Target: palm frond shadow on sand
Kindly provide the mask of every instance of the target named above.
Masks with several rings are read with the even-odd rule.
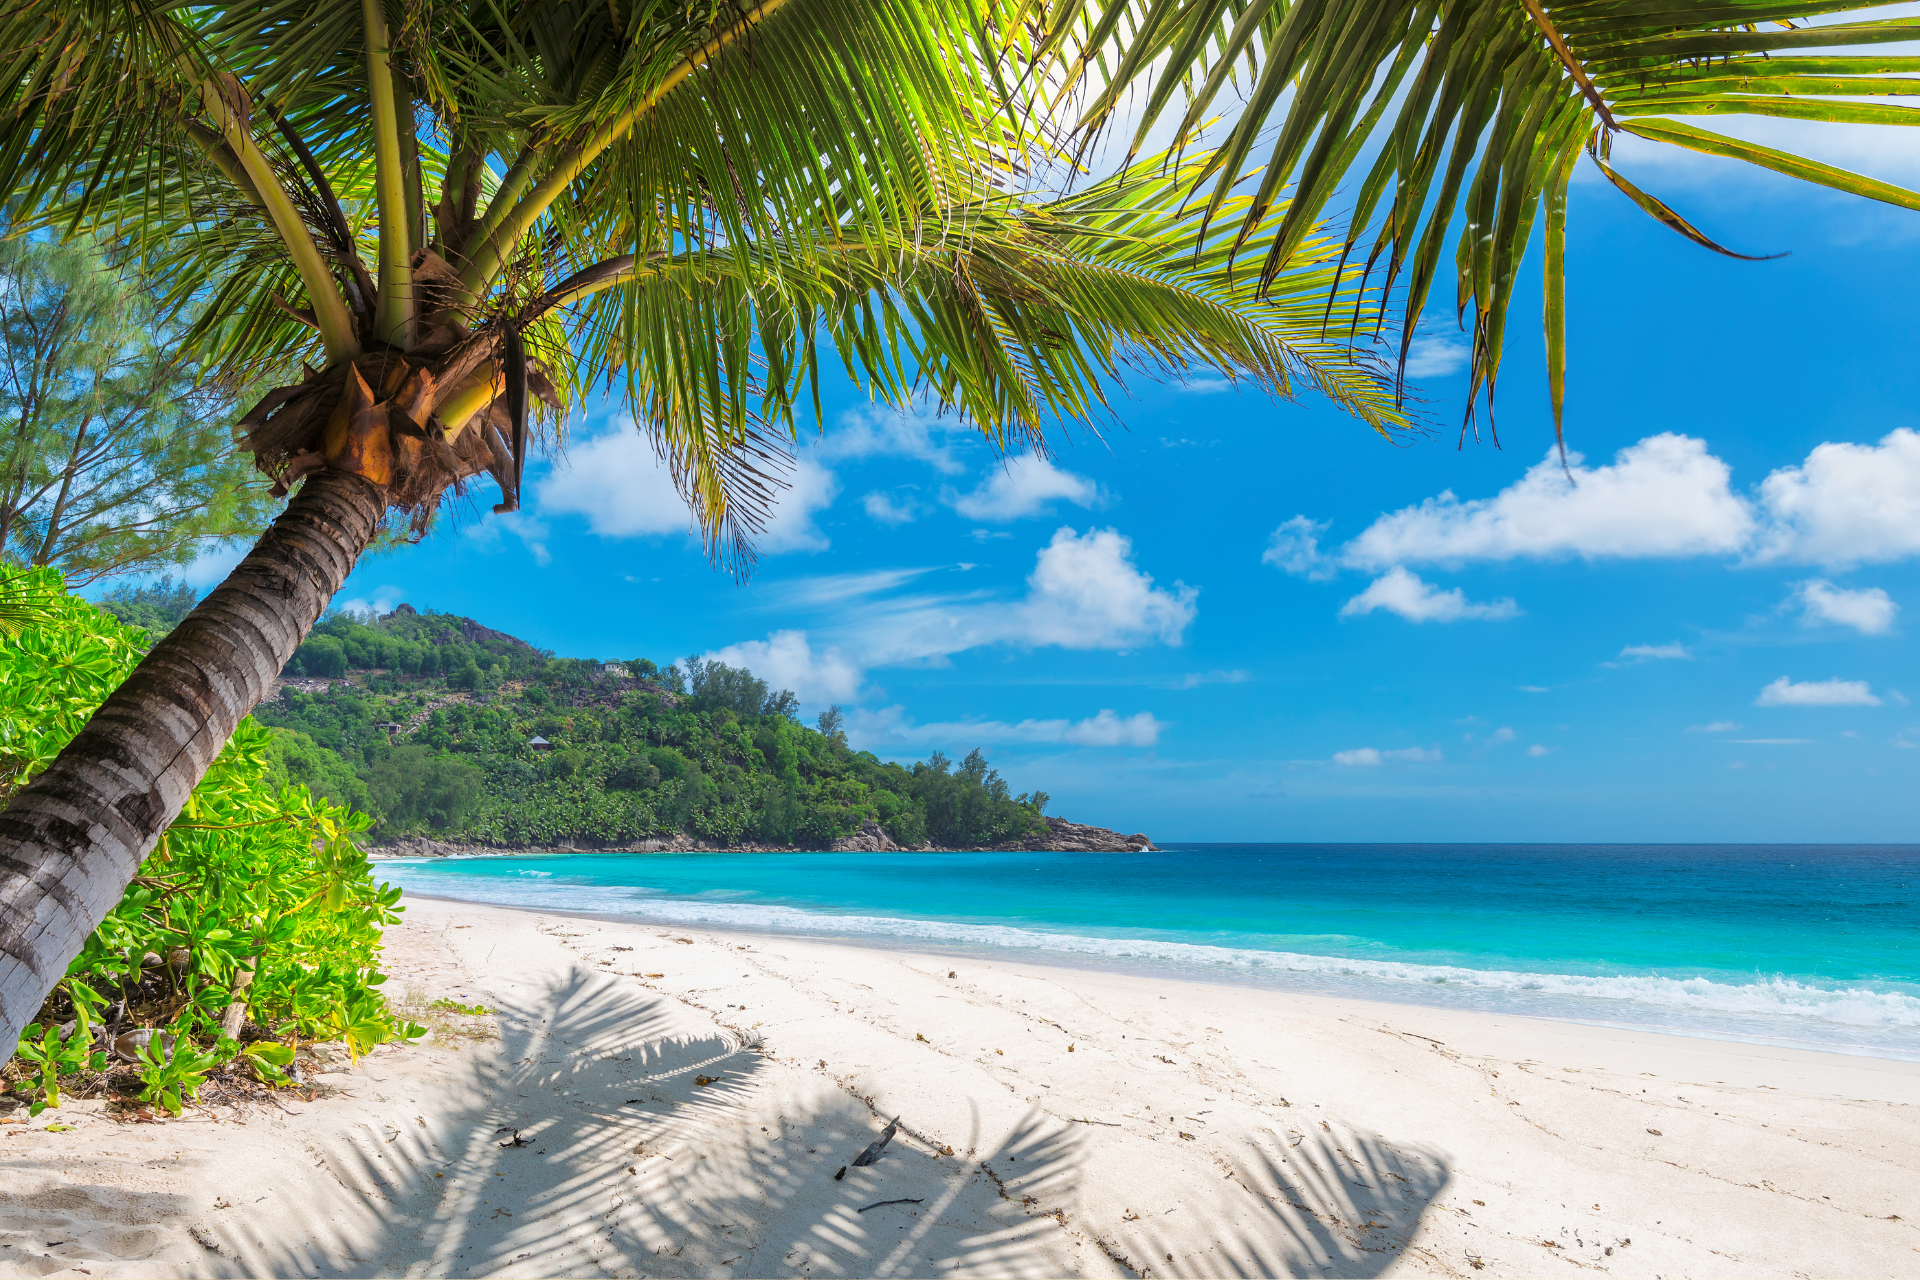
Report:
[[[396,1102],[390,1122],[355,1127],[309,1144],[325,1202],[295,1221],[262,1214],[227,1219],[211,1229],[222,1251],[211,1273],[324,1276],[541,1274],[546,1275],[769,1275],[1045,1274],[1031,1240],[1059,1228],[999,1195],[976,1162],[934,1155],[902,1135],[875,1165],[832,1176],[876,1137],[880,1124],[866,1105],[820,1077],[799,1092],[776,1089],[758,1050],[731,1037],[672,1035],[669,1001],[578,966],[561,984],[500,1009],[501,1051],[462,1082],[451,1069],[445,1088],[470,1092],[474,1102],[429,1128]],[[1054,1176],[1037,1143],[1017,1137],[1034,1176]],[[858,1213],[873,1201],[910,1198],[922,1203]],[[1049,1159],[1064,1160],[1071,1150],[1055,1141]]]
[[[451,1275],[856,1276],[1056,1274],[1069,1255],[1062,1230],[1081,1235],[1080,1256],[1098,1272],[1374,1276],[1397,1254],[1447,1175],[1440,1162],[1360,1139],[1321,1135],[1249,1159],[1212,1194],[1187,1198],[1186,1219],[1097,1224],[1085,1213],[1087,1145],[1097,1137],[1035,1109],[997,1141],[984,1142],[979,1121],[946,1157],[904,1132],[871,1168],[851,1166],[885,1121],[823,1074],[773,1070],[756,1045],[729,1034],[685,1035],[685,1014],[666,998],[582,965],[500,1000],[498,1052],[452,1058],[435,1092],[465,1105],[441,1107],[432,1124],[398,1099],[382,1119],[307,1139],[316,1172],[311,1202],[300,1215],[225,1215],[209,1228],[220,1250],[208,1273],[289,1276]],[[919,1200],[858,1212],[880,1200]]]
[[[1451,1180],[1447,1164],[1434,1154],[1398,1147],[1374,1136],[1336,1133],[1330,1128],[1315,1134],[1257,1135],[1253,1153],[1222,1176],[1213,1195],[1183,1205],[1176,1214],[1147,1214],[1118,1236],[1132,1265],[1150,1267],[1155,1275],[1372,1277],[1381,1274],[1408,1246],[1428,1208]],[[1262,1208],[1250,1214],[1249,1202]]]

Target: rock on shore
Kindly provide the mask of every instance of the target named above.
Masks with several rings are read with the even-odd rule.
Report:
[[[1110,829],[1075,823],[1055,817],[1046,817],[1049,836],[953,851],[981,851],[1020,850],[1110,852],[1149,851],[1155,849],[1151,841],[1145,834],[1125,835]],[[833,851],[892,851],[901,849],[876,822],[869,820],[858,833],[832,842]],[[936,846],[929,844],[920,846],[924,850],[934,850]]]
[[[1042,847],[1055,851],[1136,852],[1154,851],[1155,847],[1148,836],[1142,833],[1123,835],[1114,830],[1070,822],[1059,818],[1047,817],[1046,821],[1052,831],[1052,840]]]

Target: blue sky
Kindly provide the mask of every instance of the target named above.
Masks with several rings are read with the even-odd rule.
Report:
[[[801,446],[794,481],[746,586],[709,566],[669,485],[617,403],[577,419],[568,458],[536,468],[524,516],[486,515],[492,493],[417,547],[367,560],[339,600],[384,609],[400,602],[469,615],[563,655],[600,658],[716,654],[797,690],[808,712],[845,705],[856,744],[902,761],[981,746],[1017,788],[1050,791],[1055,814],[1172,840],[1543,841],[1910,841],[1920,837],[1920,676],[1911,635],[1920,600],[1920,428],[1914,367],[1920,215],[1809,190],[1731,163],[1617,147],[1622,169],[1735,249],[1792,254],[1764,264],[1718,258],[1661,229],[1589,172],[1573,193],[1568,431],[1577,485],[1553,466],[1534,292],[1517,300],[1499,396],[1500,447],[1455,439],[1466,383],[1446,301],[1430,315],[1416,365],[1434,433],[1392,445],[1323,404],[1136,379],[1115,423],[1062,440],[1052,461],[1001,459],[950,421],[894,414],[830,388],[826,434]],[[1920,186],[1920,155],[1905,140],[1846,130],[1819,144],[1825,159]]]

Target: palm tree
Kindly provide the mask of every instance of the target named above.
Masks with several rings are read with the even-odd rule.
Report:
[[[1509,304],[1536,222],[1544,222],[1545,346],[1556,438],[1561,437],[1566,357],[1564,258],[1568,185],[1582,151],[1637,206],[1701,247],[1737,257],[1615,168],[1610,146],[1618,134],[1752,164],[1807,182],[1916,210],[1920,193],[1703,127],[1694,119],[1743,115],[1830,123],[1916,125],[1920,109],[1867,99],[1920,94],[1920,57],[1876,53],[1873,47],[1920,38],[1920,18],[1822,22],[1894,0],[1068,0],[1050,7],[1042,46],[1052,61],[1050,84],[1081,88],[1084,137],[1115,126],[1138,101],[1134,147],[1163,116],[1177,118],[1176,145],[1200,127],[1231,89],[1243,103],[1231,132],[1209,156],[1197,197],[1208,225],[1233,224],[1267,280],[1274,280],[1335,196],[1352,202],[1342,250],[1377,282],[1374,316],[1350,315],[1355,328],[1384,319],[1392,284],[1401,282],[1400,367],[1452,237],[1456,311],[1473,342],[1468,421],[1483,387],[1490,420]],[[1256,146],[1266,150],[1265,169],[1250,199],[1239,193]],[[1292,201],[1275,233],[1267,230],[1283,190]]]
[[[1264,278],[1231,270],[1236,241],[1277,231],[1283,203],[1246,222],[1243,201],[1221,201],[1230,233],[1206,232],[1181,197],[1215,162],[1208,153],[1147,162],[1077,190],[1049,190],[1040,179],[1064,166],[1049,98],[1030,89],[1051,57],[1021,0],[259,0],[184,6],[152,0],[22,0],[0,15],[7,101],[0,115],[0,205],[13,229],[104,236],[195,321],[191,339],[223,377],[307,365],[306,378],[268,393],[241,423],[259,468],[289,504],[237,569],[150,654],[57,760],[0,811],[0,1058],[124,887],[242,717],[257,703],[375,534],[393,521],[423,532],[442,498],[490,475],[514,510],[530,438],[557,439],[568,404],[619,376],[717,556],[746,559],[801,417],[816,416],[823,358],[884,402],[927,396],[1003,444],[1040,447],[1047,424],[1102,413],[1123,367],[1214,370],[1285,396],[1304,380],[1383,431],[1402,421],[1389,383],[1344,341],[1322,338],[1326,299],[1350,294],[1336,243],[1298,234]]]

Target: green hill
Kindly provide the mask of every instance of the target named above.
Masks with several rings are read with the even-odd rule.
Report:
[[[794,694],[772,690],[748,670],[694,659],[664,667],[644,658],[612,663],[560,658],[466,618],[403,607],[379,620],[342,614],[323,620],[283,671],[283,686],[254,713],[275,731],[280,767],[288,779],[374,815],[382,840],[414,835],[499,846],[627,846],[655,840],[825,848],[834,840],[882,832],[900,846],[980,847],[1045,838],[1045,793],[1014,796],[977,749],[956,765],[939,753],[908,768],[848,747],[834,708],[813,728],[798,722]]]

